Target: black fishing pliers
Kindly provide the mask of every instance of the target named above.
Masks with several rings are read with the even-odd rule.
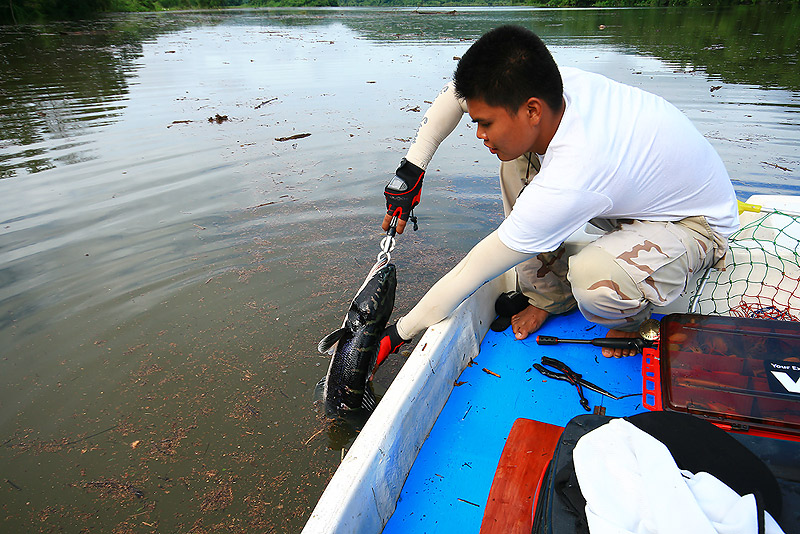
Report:
[[[586,411],[590,411],[589,402],[585,397],[583,391],[584,387],[618,401],[620,397],[614,395],[594,384],[582,378],[581,374],[575,372],[564,363],[558,360],[546,356],[542,357],[541,364],[534,363],[533,367],[542,374],[550,378],[566,381],[572,383],[576,388],[580,397],[580,404]],[[552,371],[543,366],[553,367],[561,372]]]

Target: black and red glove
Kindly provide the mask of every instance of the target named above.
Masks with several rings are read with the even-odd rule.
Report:
[[[396,353],[403,344],[410,341],[402,339],[397,330],[396,324],[393,324],[385,329],[379,343],[379,348],[375,366],[373,373],[390,354]]]
[[[396,215],[400,220],[404,221],[408,220],[414,207],[419,204],[421,197],[421,190],[425,171],[403,158],[400,165],[396,171],[396,175],[392,179],[385,187],[385,193],[387,209],[387,214],[392,217]]]

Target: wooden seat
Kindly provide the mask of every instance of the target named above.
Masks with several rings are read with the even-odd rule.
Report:
[[[530,534],[532,526],[532,508],[535,494],[540,480],[554,452],[563,428],[529,419],[520,418],[515,421],[509,434],[498,464],[488,498],[480,530],[480,534],[502,533],[506,534],[515,533]]]

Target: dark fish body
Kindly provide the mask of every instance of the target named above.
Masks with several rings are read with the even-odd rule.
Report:
[[[327,374],[321,383],[322,389],[321,393],[327,412],[343,414],[364,408],[374,408],[374,401],[371,392],[367,390],[367,382],[375,365],[382,335],[393,309],[397,282],[395,264],[388,263],[379,269],[366,281],[353,300],[348,311],[342,328],[330,334],[321,340],[318,347],[320,352],[332,354],[331,360]]]

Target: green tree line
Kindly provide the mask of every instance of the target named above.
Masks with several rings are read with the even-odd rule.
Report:
[[[381,6],[442,7],[512,5],[583,7],[662,6],[726,5],[772,2],[777,0],[0,0],[0,24],[15,24],[41,21],[84,18],[105,12],[123,12],[154,11],[178,9],[217,9],[229,7],[326,7],[349,6]],[[799,4],[800,0],[784,0],[788,3]]]
[[[264,6],[306,7],[321,6],[337,6],[343,4],[336,0],[0,0],[0,24],[15,24],[51,20],[81,19],[105,12],[137,12],[182,9],[216,9],[229,7]]]

